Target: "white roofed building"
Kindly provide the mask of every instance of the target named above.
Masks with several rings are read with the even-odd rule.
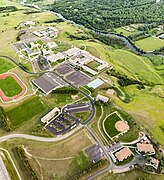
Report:
[[[52,119],[56,114],[58,112],[60,112],[60,110],[56,107],[47,114],[43,117],[42,116],[41,121],[44,123],[48,123],[48,121]]]
[[[55,42],[48,42],[47,45],[47,47],[51,48],[50,49],[54,48],[58,46]]]
[[[100,94],[99,93],[96,97],[96,100],[99,100],[105,103],[108,102],[109,98]]]
[[[74,47],[70,49],[69,49],[63,53],[67,54],[66,55],[70,57],[76,55],[80,54],[82,51],[80,48]]]
[[[51,62],[56,62],[57,60],[64,59],[66,57],[60,52],[56,54],[53,54],[47,57],[47,60]]]
[[[88,72],[93,75],[97,75],[99,73],[90,68],[86,66],[82,66],[83,70]]]

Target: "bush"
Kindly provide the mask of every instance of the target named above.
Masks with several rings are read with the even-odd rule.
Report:
[[[61,87],[63,88],[59,88],[53,91],[53,93],[58,94],[77,94],[78,92],[78,90],[71,87]]]
[[[12,129],[12,125],[10,121],[7,117],[3,108],[0,106],[0,119],[4,127],[7,131],[11,131]]]
[[[24,165],[25,168],[29,174],[32,179],[33,180],[38,180],[38,177],[36,173],[32,168],[30,164],[23,148],[19,146],[15,146],[17,147],[15,148],[17,153],[18,153],[18,155],[22,161]]]

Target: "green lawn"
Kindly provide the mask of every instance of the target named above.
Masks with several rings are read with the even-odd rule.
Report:
[[[164,46],[164,40],[152,37],[148,37],[148,38],[143,39],[135,42],[135,43],[137,46],[145,51],[152,51],[156,49],[158,49]]]
[[[81,122],[85,122],[91,115],[92,111],[89,111],[85,112],[80,112],[73,114],[73,115],[79,119],[80,119]]]
[[[43,104],[38,97],[35,97],[31,98],[21,104],[6,112],[7,115],[13,126],[13,127],[17,127],[23,123],[24,122],[32,118],[37,115],[41,115],[44,111],[44,109],[45,109]]]
[[[4,73],[13,68],[14,68],[14,65],[7,61],[7,59],[4,59],[0,58],[0,74]]]
[[[126,30],[127,29],[123,29],[121,26],[120,28],[116,28],[115,30],[118,34],[122,34],[126,36],[132,35],[133,34],[137,32],[134,28],[130,28],[131,32]]]
[[[115,113],[113,113],[113,114],[107,117],[107,118],[104,122],[104,127],[106,131],[109,135],[111,137],[113,137],[120,133],[120,132],[116,130],[115,125],[116,122],[121,120],[119,116]]]
[[[138,56],[130,52],[123,50],[115,50],[108,53],[110,54],[110,58],[109,62],[110,64],[110,60],[114,65],[114,68],[122,73],[123,73],[132,78],[135,78],[140,80],[144,82],[145,81],[151,83],[158,84],[163,83],[163,80],[161,76],[159,76],[159,75],[154,68],[149,59],[145,58],[147,57]]]
[[[86,46],[86,51],[87,51],[92,55],[98,58],[100,58],[100,55],[96,48],[92,46]]]
[[[20,93],[21,93],[22,89],[20,85],[16,82],[14,78],[10,76],[6,77],[5,79],[1,79],[0,82],[0,90],[2,90],[2,92],[3,92],[5,96],[10,97],[12,97]]]
[[[101,65],[100,63],[96,61],[91,61],[93,62],[89,62],[87,65],[87,66],[96,71],[98,70],[96,68]]]
[[[163,117],[164,115],[164,111],[163,100],[157,94],[152,91],[148,90],[150,89],[138,90],[135,85],[132,85],[127,87],[125,89],[127,92],[133,99],[131,102],[127,103],[125,103],[121,101],[117,97],[113,96],[112,99],[112,101],[127,112],[128,112],[129,115],[133,117],[133,118],[141,127],[143,126],[152,133],[155,139],[162,144],[164,144],[163,138],[164,140],[164,134],[160,127],[163,127],[164,125]],[[163,88],[163,86],[161,86],[157,88],[162,90]]]

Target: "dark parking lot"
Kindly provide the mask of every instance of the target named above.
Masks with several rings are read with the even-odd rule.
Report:
[[[83,73],[79,71],[74,71],[76,72],[73,72],[70,74],[66,76],[66,79],[70,81],[76,86],[81,87],[79,86],[83,86],[87,84],[91,81],[91,78]]]
[[[103,152],[101,150],[100,146],[96,144],[95,144],[91,146],[85,150],[86,153],[92,162],[93,161],[95,163],[101,160],[103,156]]]
[[[70,130],[78,125],[79,123],[78,119],[70,115],[65,114],[61,114],[59,115],[54,119],[51,121],[51,123],[46,126],[46,129],[50,132],[55,135],[61,135],[66,133]]]
[[[74,113],[81,112],[85,112],[90,110],[91,108],[89,103],[87,102],[81,102],[83,103],[74,104],[70,104],[65,106],[62,110],[63,113],[73,114]]]

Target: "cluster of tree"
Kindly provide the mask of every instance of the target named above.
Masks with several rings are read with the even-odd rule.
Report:
[[[44,23],[60,23],[65,21],[59,18],[57,18],[57,19],[45,21]]]
[[[163,11],[164,5],[164,1],[162,0],[158,3],[156,3],[156,0],[109,0],[95,0],[82,0],[84,1],[79,0],[73,1],[75,0],[64,0],[60,1],[54,1],[53,5],[49,7],[52,10],[61,14],[66,18],[75,22],[83,25],[90,29],[95,29],[108,32],[113,28],[115,28],[132,24],[141,23],[145,23],[149,24],[155,22],[162,24],[164,19],[164,15]]]
[[[10,131],[12,130],[12,125],[10,121],[7,117],[5,112],[3,108],[0,106],[0,121],[5,129],[5,130]]]
[[[164,171],[164,157],[163,155],[160,159],[160,165],[158,171],[158,173],[163,173]]]
[[[24,69],[22,70],[29,71],[29,68],[25,65],[21,63],[19,63],[19,67],[20,66]]]
[[[61,87],[63,88],[59,88],[53,91],[53,93],[58,94],[77,94],[78,92],[78,90],[71,87]]]
[[[16,146],[15,148],[17,153],[19,157],[22,161],[25,168],[29,174],[32,180],[38,180],[38,177],[36,173],[31,166],[29,162],[28,158],[25,153],[24,149],[20,146]]]
[[[70,172],[69,170],[66,174],[66,179],[70,180],[75,179],[79,179],[83,176],[92,171],[105,164],[106,162],[106,160],[105,159],[101,160],[96,163],[91,162],[89,158],[90,157],[87,157],[85,153],[81,151],[78,155],[79,156],[76,156],[70,165]]]
[[[26,0],[27,3],[33,3],[43,1],[45,0]]]
[[[145,24],[138,26],[137,30],[138,29],[140,31],[144,31],[148,33],[151,29],[158,27],[160,24],[159,22],[154,22],[150,24]]]
[[[94,33],[92,33],[93,37],[98,40],[102,42],[107,45],[109,45],[115,48],[121,48],[126,46],[125,42],[122,40],[118,38],[114,37],[110,37],[106,35]]]
[[[36,13],[40,13],[42,11],[30,10],[31,11],[28,10],[24,12],[23,13],[23,14],[27,14],[27,15]]]
[[[7,12],[14,12],[18,10],[17,7],[13,6],[2,6],[4,7],[0,7],[0,12],[4,12],[2,13]]]
[[[129,78],[125,75],[122,75],[118,72],[113,69],[108,71],[107,70],[107,74],[118,78],[118,84],[123,87],[126,86],[134,84],[141,84],[141,85],[143,84],[139,81],[135,79]]]
[[[140,40],[151,36],[145,32],[140,32],[138,33],[129,35],[128,38],[129,38],[134,41]]]
[[[90,39],[93,37],[88,35],[89,34],[84,33],[80,33],[72,34],[68,32],[66,32],[67,37],[71,39],[71,40],[75,40],[73,39],[78,40],[85,40]]]
[[[159,53],[164,54],[164,46],[154,51],[154,53]]]
[[[20,41],[20,37],[25,34],[26,34],[26,31],[23,31],[19,33],[16,38],[16,41]],[[14,28],[17,29],[17,27]]]
[[[148,57],[151,62],[154,66],[159,66],[164,65],[164,57],[151,56],[149,57]]]

